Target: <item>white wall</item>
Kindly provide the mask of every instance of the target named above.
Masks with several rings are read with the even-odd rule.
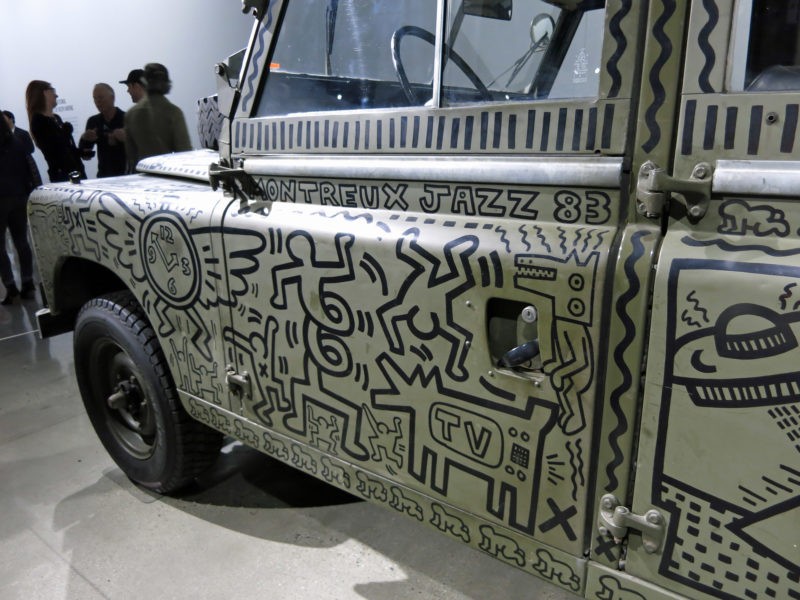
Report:
[[[0,109],[11,110],[15,115],[18,125],[29,130],[25,108],[24,91],[30,79],[41,79],[51,82],[59,94],[59,115],[75,126],[75,141],[84,130],[87,118],[97,112],[92,100],[92,88],[96,82],[107,82],[115,89],[117,106],[125,110],[132,104],[125,85],[116,82],[125,78],[130,70],[151,62],[159,62],[167,66],[174,85],[168,98],[184,111],[194,146],[199,146],[196,130],[196,100],[216,92],[212,65],[247,45],[254,17],[241,13],[241,0],[0,0],[0,58]],[[47,168],[38,148],[35,155],[45,179]],[[96,175],[96,160],[86,162],[88,177]]]

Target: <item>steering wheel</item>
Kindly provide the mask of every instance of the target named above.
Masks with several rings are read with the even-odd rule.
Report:
[[[413,90],[405,71],[400,54],[400,42],[407,35],[412,35],[435,46],[435,36],[431,32],[416,26],[409,25],[398,28],[393,34],[391,40],[391,46],[392,62],[402,89],[411,105],[418,105],[423,104]],[[490,91],[464,59],[445,43],[448,60],[452,60],[469,80],[480,94],[482,99],[488,101],[492,99],[492,95]]]

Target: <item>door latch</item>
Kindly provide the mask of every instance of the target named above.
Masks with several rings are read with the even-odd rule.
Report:
[[[598,520],[598,531],[605,536],[610,535],[617,544],[621,543],[628,534],[629,529],[640,530],[643,547],[647,553],[654,553],[658,551],[662,544],[665,532],[665,519],[657,510],[651,509],[643,515],[634,514],[626,507],[621,505],[613,494],[606,494],[601,499]]]
[[[252,397],[252,384],[250,376],[246,370],[240,373],[236,372],[233,365],[228,365],[226,371],[226,384],[230,392],[242,400],[250,400]]]
[[[706,214],[710,202],[712,186],[712,169],[709,163],[700,163],[695,166],[690,179],[681,179],[668,175],[665,170],[651,161],[647,161],[640,168],[637,181],[637,212],[648,218],[660,218],[668,201],[674,193],[682,196],[686,205],[689,218],[694,222],[698,221]]]

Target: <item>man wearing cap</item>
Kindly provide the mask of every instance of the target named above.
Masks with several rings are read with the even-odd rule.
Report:
[[[164,96],[171,90],[171,83],[166,67],[158,63],[150,63],[145,66],[143,77],[147,94],[125,114],[126,150],[129,172],[133,172],[138,161],[147,157],[174,152],[191,150],[191,143],[185,119],[182,110],[167,100]]]
[[[126,79],[118,82],[127,85],[127,90],[134,104],[139,102],[146,94],[144,83],[144,69],[132,69],[129,73]]]

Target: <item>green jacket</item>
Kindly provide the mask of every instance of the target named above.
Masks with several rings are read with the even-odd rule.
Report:
[[[192,149],[185,118],[180,108],[173,104],[162,95],[151,94],[141,100],[125,114],[126,150],[129,172],[133,172],[138,161],[151,156]]]

